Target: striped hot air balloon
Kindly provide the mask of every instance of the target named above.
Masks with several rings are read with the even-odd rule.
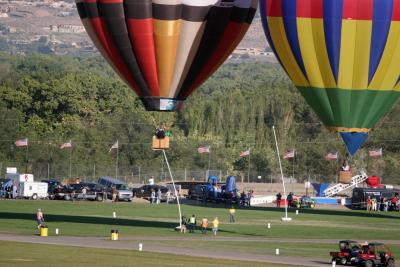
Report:
[[[266,36],[271,47],[286,72],[308,103],[327,127],[332,130],[340,133],[350,153],[354,154],[367,138],[369,131],[384,114],[389,110],[399,97],[400,89],[399,81],[400,69],[400,0],[260,0],[260,12]]]
[[[147,110],[160,111],[173,111],[179,109],[186,98],[210,76],[225,60],[239,43],[246,32],[255,14],[258,0],[84,0],[77,0],[76,4],[83,24],[88,34],[100,52],[118,74],[137,94],[143,102]]]

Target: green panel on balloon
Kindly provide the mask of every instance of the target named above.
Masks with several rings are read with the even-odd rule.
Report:
[[[396,102],[400,95],[400,92],[396,91],[384,91],[362,90],[348,90],[323,88],[297,87],[307,102],[313,109],[326,126],[330,127],[359,128],[371,129],[378,120],[387,112],[391,109],[392,105]]]

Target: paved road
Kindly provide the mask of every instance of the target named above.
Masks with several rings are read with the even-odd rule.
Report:
[[[98,237],[81,237],[59,236],[52,236],[46,237],[19,235],[0,234],[0,240],[5,241],[9,241],[55,245],[73,246],[110,249],[133,250],[138,250],[139,243],[143,243],[143,251],[181,255],[223,259],[227,259],[243,261],[250,261],[276,263],[301,266],[318,267],[322,266],[325,267],[332,265],[325,259],[314,259],[287,257],[280,256],[238,252],[216,251],[187,248],[179,248],[168,245],[155,244],[154,242],[147,243],[144,241],[169,240],[197,240],[193,238],[177,237],[178,238],[161,237],[140,237],[119,239],[121,241],[111,241],[107,239]],[[242,238],[217,237],[212,240],[228,240],[235,241],[261,241],[260,239],[253,238]],[[263,241],[276,241],[278,239],[268,239]],[[296,242],[303,242],[306,240],[292,240]],[[316,239],[314,242],[318,242]]]

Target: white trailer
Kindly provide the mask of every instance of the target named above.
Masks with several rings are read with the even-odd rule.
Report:
[[[47,198],[48,196],[48,185],[47,183],[39,182],[21,182],[19,185],[19,189],[18,196],[21,198],[30,198],[34,200],[41,198]]]

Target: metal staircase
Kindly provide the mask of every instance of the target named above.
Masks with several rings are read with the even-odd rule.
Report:
[[[351,183],[347,184],[339,183],[328,188],[324,191],[326,197],[331,197],[341,192],[351,188],[355,187],[359,184],[367,180],[369,178],[363,170],[360,175],[353,176],[351,180]]]

